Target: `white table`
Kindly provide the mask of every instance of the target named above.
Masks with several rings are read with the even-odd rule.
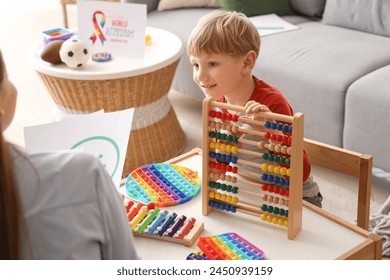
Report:
[[[121,110],[135,107],[135,111],[123,174],[124,176],[128,174],[134,169],[148,163],[164,161],[177,155],[181,152],[185,144],[185,137],[167,95],[169,91],[179,60],[182,54],[182,41],[173,33],[160,29],[148,27],[146,33],[152,36],[152,43],[146,46],[144,58],[113,57],[112,61],[101,63],[90,60],[82,69],[72,69],[63,64],[53,65],[42,60],[40,56],[42,49],[42,44],[37,44],[32,50],[30,57],[31,64],[43,80],[56,104],[64,113],[85,113],[97,111],[103,109],[107,112]]]
[[[214,209],[208,216],[202,216],[202,204],[200,194],[189,202],[177,206],[165,208],[171,212],[196,218],[198,222],[203,222],[205,229],[200,236],[207,236],[230,232],[235,232],[264,251],[267,259],[275,260],[279,259],[286,260],[296,259],[300,260],[311,259],[317,260],[336,259],[380,259],[382,252],[381,242],[379,237],[354,225],[348,223],[316,207],[304,204],[302,217],[303,223],[301,231],[294,240],[288,240],[286,228],[261,221],[254,217],[241,214],[234,214]],[[138,252],[141,258],[146,260],[167,259],[173,259],[184,260],[190,253],[199,249],[195,242],[190,248],[180,244],[136,236],[135,239]],[[182,157],[169,161],[192,169],[201,175],[202,159],[200,149],[195,149]]]

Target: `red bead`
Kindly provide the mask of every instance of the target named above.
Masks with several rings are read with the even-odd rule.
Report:
[[[263,191],[267,191],[268,189],[268,185],[267,184],[263,184],[261,187]]]
[[[271,133],[267,132],[264,134],[264,138],[269,139],[270,139],[270,134]]]
[[[238,120],[238,115],[233,115],[232,120],[235,122],[239,121]]]
[[[236,174],[238,170],[238,168],[237,167],[233,167],[232,170],[233,173]]]
[[[209,112],[209,116],[213,118],[216,116],[216,111],[212,110]]]
[[[268,191],[272,193],[274,190],[274,186],[273,185],[269,185],[268,187]]]

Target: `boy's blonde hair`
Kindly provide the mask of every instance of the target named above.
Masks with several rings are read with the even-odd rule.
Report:
[[[216,53],[220,53],[233,56],[241,56],[247,54],[248,51],[252,50],[256,52],[256,57],[258,56],[260,47],[260,36],[257,29],[254,25],[243,13],[217,10],[203,16],[192,31],[187,42],[187,54],[196,56],[204,52],[209,54]]]

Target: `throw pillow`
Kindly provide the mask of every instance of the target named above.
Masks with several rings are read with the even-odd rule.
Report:
[[[321,18],[323,14],[326,0],[290,0],[290,5],[292,10],[298,14],[309,17],[314,18]]]
[[[158,6],[157,10],[160,11],[174,9],[186,8],[193,7],[211,7],[216,8],[220,7],[219,2],[218,0],[160,0]]]
[[[159,0],[123,0],[124,3],[142,4],[146,4],[147,6],[147,13],[148,13],[157,9],[157,7]]]
[[[390,36],[390,0],[385,0],[327,0],[323,17],[322,22],[326,24],[339,26],[342,27],[376,34],[386,36]]]
[[[231,11],[236,11],[241,12],[249,16],[253,16],[265,14],[269,14],[274,13],[280,16],[291,14],[291,10],[289,4],[289,0],[219,0],[220,4],[223,9]]]

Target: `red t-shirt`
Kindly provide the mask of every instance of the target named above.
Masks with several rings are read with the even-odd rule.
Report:
[[[252,94],[248,100],[249,101],[253,100],[257,102],[265,105],[274,113],[282,114],[290,116],[293,116],[293,111],[288,101],[278,89],[255,77],[253,77],[255,83],[255,87]],[[305,182],[309,176],[311,171],[311,166],[309,160],[305,151],[304,150],[303,167],[303,182]],[[226,103],[226,99],[222,98],[218,102],[222,102]]]

